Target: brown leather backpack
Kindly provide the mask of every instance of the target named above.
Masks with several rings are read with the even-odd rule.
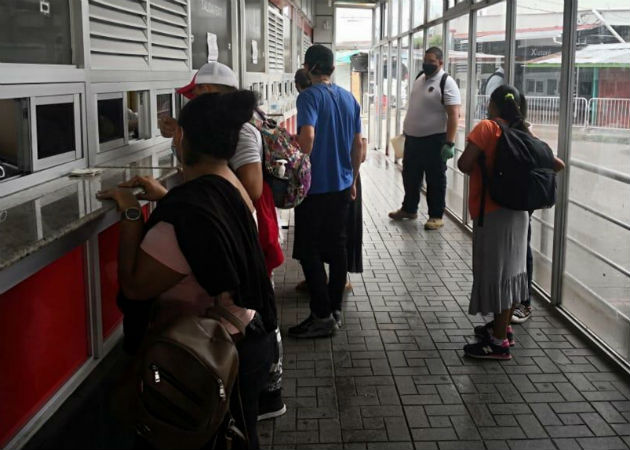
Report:
[[[182,316],[160,330],[152,330],[143,344],[138,360],[135,395],[136,399],[135,427],[139,435],[157,449],[198,449],[204,447],[228,447],[233,438],[246,440],[244,434],[236,428],[230,410],[230,400],[233,389],[237,385],[238,365],[238,353],[233,339],[218,319],[222,317],[233,323],[244,336],[245,331],[242,322],[223,308],[213,308],[208,317]]]

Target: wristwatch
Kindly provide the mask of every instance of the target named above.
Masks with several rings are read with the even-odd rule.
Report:
[[[445,144],[451,146],[451,147],[455,145],[454,142],[452,142],[446,141]]]
[[[137,221],[141,219],[142,217],[142,212],[140,208],[136,207],[127,207],[121,214],[121,220]]]

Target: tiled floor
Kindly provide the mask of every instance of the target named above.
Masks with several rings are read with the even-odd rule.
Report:
[[[311,448],[438,449],[581,449],[629,448],[630,438],[630,379],[611,367],[547,308],[536,301],[534,317],[522,326],[515,326],[516,341],[511,362],[475,361],[463,357],[462,347],[471,337],[473,325],[483,320],[466,314],[471,283],[471,238],[449,219],[441,231],[423,231],[424,213],[419,221],[396,223],[387,219],[387,212],[398,208],[403,195],[400,171],[379,155],[373,155],[362,170],[364,190],[364,274],[351,274],[353,288],[344,305],[344,327],[331,339],[302,341],[284,337],[284,392],[289,411],[284,417],[262,425],[261,438],[275,449]],[[290,259],[275,276],[283,335],[287,328],[308,315],[308,296],[296,294],[293,286],[303,277],[298,264]]]
[[[386,213],[398,207],[403,196],[399,169],[374,153],[362,171],[364,190],[364,273],[351,275],[354,288],[344,304],[344,325],[333,339],[299,341],[284,337],[284,391],[288,414],[274,421],[261,422],[260,433],[266,448],[281,449],[580,449],[627,449],[630,445],[630,379],[613,368],[542,304],[535,302],[535,316],[523,326],[515,326],[516,341],[511,362],[473,361],[462,357],[462,346],[471,336],[473,325],[483,320],[466,315],[470,282],[471,238],[449,219],[443,229],[434,233],[422,230],[421,221],[391,223]],[[28,448],[126,448],[134,439],[120,434],[107,409],[114,371],[120,371],[119,349],[101,367],[109,372],[97,374],[72,397],[70,404],[31,443]],[[290,259],[275,275],[277,297],[283,331],[308,315],[308,297],[295,293],[294,286],[302,276],[298,264]]]

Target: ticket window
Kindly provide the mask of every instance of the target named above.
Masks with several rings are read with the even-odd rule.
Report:
[[[97,99],[98,130],[99,148],[100,152],[106,151],[121,147],[132,142],[149,138],[151,134],[149,128],[149,110],[148,91],[130,91],[126,92],[98,94]]]
[[[6,181],[78,159],[82,157],[81,132],[81,105],[79,92],[71,94],[0,99],[0,182]]]

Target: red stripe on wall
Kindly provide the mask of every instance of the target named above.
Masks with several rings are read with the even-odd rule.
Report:
[[[116,299],[119,287],[117,275],[118,265],[119,233],[119,224],[117,223],[102,232],[98,236],[101,301],[102,328],[103,338],[107,338],[116,328],[122,320],[122,315],[116,304]]]
[[[82,247],[79,246],[0,296],[0,448],[4,445],[76,371],[88,359],[87,306]]]

